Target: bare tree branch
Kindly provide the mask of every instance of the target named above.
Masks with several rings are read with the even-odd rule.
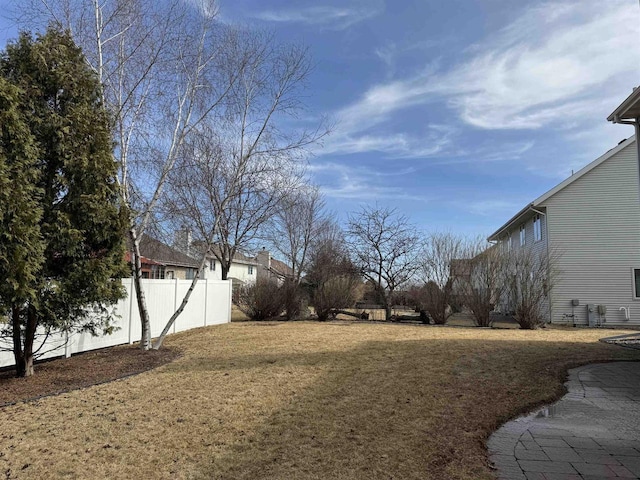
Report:
[[[391,297],[395,291],[405,285],[413,278],[420,268],[419,256],[420,246],[420,238],[416,229],[405,216],[400,215],[394,210],[383,208],[363,207],[359,212],[349,216],[347,235],[353,262],[361,269],[362,274],[374,287],[379,298],[385,309],[387,321],[391,316]]]

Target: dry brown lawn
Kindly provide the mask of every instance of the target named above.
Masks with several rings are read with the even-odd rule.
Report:
[[[501,423],[517,413],[560,395],[567,368],[588,362],[640,358],[640,352],[598,343],[598,337],[625,332],[567,329],[530,331],[345,323],[254,323],[248,322],[194,330],[168,337],[167,345],[184,353],[171,363],[134,377],[0,409],[0,474],[10,478],[235,479],[493,479],[484,445],[486,437]]]

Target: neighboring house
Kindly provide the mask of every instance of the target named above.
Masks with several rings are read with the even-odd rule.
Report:
[[[554,263],[558,274],[545,307],[550,322],[585,325],[640,325],[640,210],[638,161],[635,137],[624,141],[526,206],[491,235],[489,241],[500,243],[504,249],[530,248],[537,256],[555,252],[560,256]]]
[[[260,265],[257,261],[238,252],[236,252],[233,257],[227,277],[231,279],[234,285],[250,284],[256,282]],[[218,279],[222,279],[222,270],[220,262],[212,252],[207,255],[207,266],[204,273],[204,278]]]
[[[143,278],[158,279],[193,279],[199,265],[197,260],[145,234],[140,241],[140,249]],[[127,251],[126,258],[127,261],[131,261],[131,254]]]
[[[257,261],[236,251],[233,256],[227,278],[232,280],[234,287],[245,284],[255,283],[258,273],[259,265]],[[203,242],[192,239],[191,231],[184,227],[176,232],[174,242],[174,248],[194,258],[201,258],[203,250],[205,249]],[[205,266],[202,274],[202,278],[220,280],[222,279],[222,267],[214,252],[221,256],[221,248],[215,245],[212,250],[208,252]]]
[[[283,262],[276,259],[272,258],[270,252],[264,248],[256,255],[255,260],[261,266],[258,270],[258,280],[267,279],[276,280],[279,284],[283,283],[285,279],[293,277],[293,269]]]

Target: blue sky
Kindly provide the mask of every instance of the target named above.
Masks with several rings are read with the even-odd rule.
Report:
[[[273,30],[280,40],[307,44],[315,66],[307,89],[308,121],[327,114],[336,124],[333,134],[315,151],[310,163],[311,174],[326,195],[329,208],[341,219],[364,203],[395,207],[425,231],[450,231],[466,234],[489,234],[530,201],[633,133],[631,126],[609,125],[605,118],[640,82],[640,7],[637,0],[516,1],[512,0],[288,0],[219,0],[221,20]],[[0,44],[16,34],[0,27]]]

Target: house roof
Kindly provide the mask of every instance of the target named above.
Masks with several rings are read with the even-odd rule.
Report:
[[[237,263],[257,266],[259,263],[254,259],[243,254],[239,252],[235,252],[233,256],[232,263]],[[208,257],[221,256],[222,256],[222,251],[220,245],[213,245],[209,250],[207,254]],[[199,241],[195,241],[191,244],[196,251],[202,252],[205,248],[204,242]]]
[[[623,149],[632,144],[635,140],[635,135],[622,141],[616,146],[563,181],[528,204],[517,213],[497,230],[488,237],[488,241],[496,241],[506,231],[515,224],[522,221],[527,216],[538,209],[544,207],[542,204],[554,195],[579,179],[613,156]]]
[[[271,261],[271,270],[275,273],[280,275],[284,277],[291,276],[293,275],[293,269],[283,262],[272,258]]]
[[[243,254],[239,252],[235,252],[232,259],[232,263],[237,263],[251,265],[259,265],[256,260]],[[221,249],[219,245],[214,245],[210,250],[208,255],[213,256],[215,255],[214,252],[221,256]]]
[[[640,88],[634,87],[633,91],[607,118],[608,121],[617,123],[621,120],[634,120],[640,117]]]
[[[194,268],[199,268],[199,262],[193,258],[167,245],[160,241],[145,234],[140,241],[140,254],[156,263],[166,266],[174,266]]]

